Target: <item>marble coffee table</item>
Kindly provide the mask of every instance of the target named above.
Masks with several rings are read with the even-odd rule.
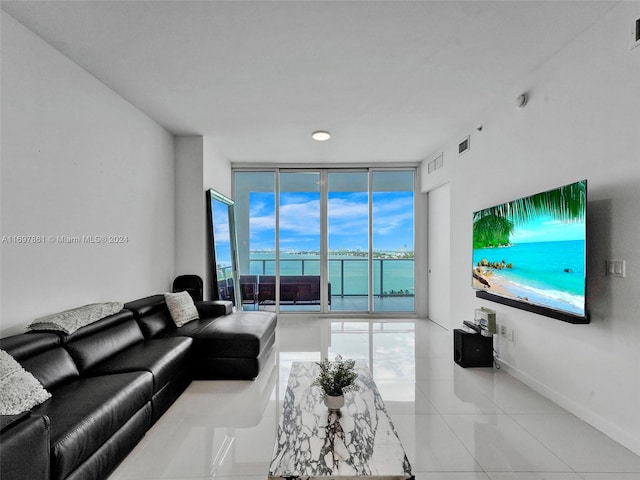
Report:
[[[359,477],[381,480],[405,480],[414,478],[405,452],[386,410],[382,399],[367,367],[362,364],[356,364],[358,375],[357,383],[359,390],[345,394],[345,404],[338,413],[330,413],[324,404],[321,388],[311,385],[319,372],[319,366],[313,362],[293,362],[285,395],[268,479],[326,479],[337,480]]]

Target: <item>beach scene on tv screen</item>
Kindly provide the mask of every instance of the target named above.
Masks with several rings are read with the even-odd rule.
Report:
[[[504,297],[577,315],[585,315],[585,261],[586,235],[585,224],[586,202],[586,182],[583,181],[503,204],[474,213],[472,282],[474,288]]]

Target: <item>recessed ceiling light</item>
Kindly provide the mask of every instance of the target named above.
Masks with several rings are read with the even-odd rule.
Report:
[[[312,133],[312,138],[317,141],[325,141],[330,139],[331,138],[331,134],[327,131],[319,130],[321,131],[316,131]]]

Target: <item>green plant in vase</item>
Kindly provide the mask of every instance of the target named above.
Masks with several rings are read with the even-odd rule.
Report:
[[[321,387],[325,395],[324,403],[331,411],[338,411],[344,404],[344,393],[359,390],[355,382],[358,376],[355,370],[355,361],[351,359],[343,360],[339,354],[333,363],[326,358],[320,362],[316,362],[320,369],[320,373],[312,385]]]

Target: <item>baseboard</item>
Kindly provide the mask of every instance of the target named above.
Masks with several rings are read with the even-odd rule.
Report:
[[[574,415],[584,421],[633,452],[637,455],[640,455],[640,440],[637,436],[623,430],[617,426],[612,424],[601,416],[586,408],[556,391],[539,382],[530,376],[522,372],[500,358],[498,362],[505,371],[531,388],[538,393],[544,396]]]

